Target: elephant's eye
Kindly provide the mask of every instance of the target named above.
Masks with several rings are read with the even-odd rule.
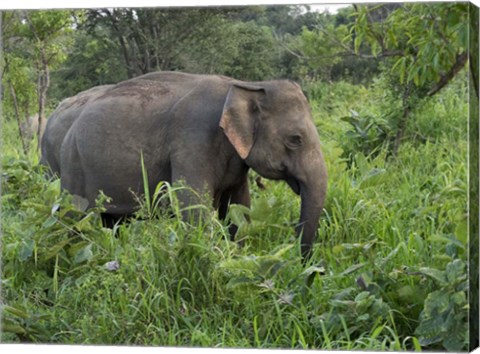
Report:
[[[301,147],[303,143],[301,135],[295,134],[293,135],[288,136],[285,143],[287,147],[291,149],[295,149]]]

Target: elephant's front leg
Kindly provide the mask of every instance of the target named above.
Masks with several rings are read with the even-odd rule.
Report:
[[[185,179],[181,179],[175,182],[181,182],[177,184],[180,188],[177,192],[177,196],[182,217],[183,220],[197,225],[209,214],[207,206],[211,205],[211,198],[212,192],[207,184],[201,185],[196,185],[191,183]]]
[[[229,204],[238,204],[243,205],[249,208],[250,206],[250,198],[248,180],[246,175],[241,184],[226,191],[222,195],[220,199],[219,209],[218,214],[220,219],[223,220],[225,219],[228,212]],[[238,230],[238,226],[232,223],[231,223],[229,227],[229,231],[231,240],[234,241],[236,234]]]

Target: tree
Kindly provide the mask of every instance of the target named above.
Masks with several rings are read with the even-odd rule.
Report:
[[[334,65],[341,61],[342,57],[337,54],[341,47],[341,43],[348,33],[348,28],[344,25],[336,27],[331,18],[324,16],[312,30],[305,27],[298,38],[294,39],[292,48],[300,60],[300,65],[303,69],[302,76],[307,76],[312,79],[316,80],[321,79],[328,81],[331,79],[331,71]]]
[[[261,25],[256,21],[243,22],[237,18],[246,16],[246,12],[239,12],[233,9],[215,8],[200,8],[178,9],[109,9],[87,10],[84,21],[78,26],[87,33],[90,41],[95,40],[101,48],[105,43],[120,58],[129,78],[158,70],[182,70],[196,73],[229,75],[249,80],[258,80],[273,77],[278,65],[278,46],[269,27]],[[259,9],[252,18],[258,18],[265,12]]]
[[[71,30],[71,17],[70,12],[52,10],[48,11],[16,11],[2,14],[6,25],[2,25],[5,37],[5,74],[3,78],[8,84],[11,97],[19,123],[20,123],[20,108],[23,108],[28,117],[32,100],[31,90],[32,86],[31,82],[36,82],[35,86],[39,121],[37,134],[39,148],[45,120],[45,111],[47,99],[47,94],[50,84],[50,70],[64,60],[66,56],[65,44],[68,39],[67,35]]]
[[[372,15],[384,5],[372,6],[356,6],[355,23],[351,30],[351,35],[354,39],[354,51],[358,54],[361,43],[367,42],[370,46],[372,55],[376,57],[393,58],[386,62],[385,68],[393,79],[394,85],[403,87],[402,102],[403,111],[399,119],[393,149],[393,155],[397,154],[412,107],[424,98],[434,96],[454,78],[467,63],[468,55],[468,3],[439,3],[437,4],[405,4],[394,8],[384,20],[378,20]]]
[[[242,80],[256,81],[270,79],[274,78],[278,65],[276,61],[278,52],[274,38],[269,28],[263,26],[259,26],[254,23],[251,22],[247,23],[238,23],[233,25],[232,29],[235,38],[233,42],[235,49],[235,54],[230,62],[225,74]]]
[[[177,9],[173,8],[159,9],[139,9],[126,8],[122,9],[109,9],[87,10],[86,20],[82,25],[94,38],[112,40],[116,43],[116,50],[121,54],[129,78],[157,70],[172,70],[181,69],[179,58],[184,55],[182,43],[188,42],[195,39],[202,40],[202,35],[207,27],[216,28],[219,23],[219,12],[201,8]],[[98,32],[99,28],[104,30]]]
[[[28,12],[24,11],[21,16],[28,27],[29,31],[25,30],[23,33],[28,42],[32,44],[37,74],[38,116],[39,114],[38,135],[38,149],[40,149],[41,137],[46,119],[45,114],[45,110],[47,98],[47,92],[50,86],[50,71],[52,66],[57,65],[65,59],[65,49],[61,40],[69,38],[64,35],[70,31],[71,17],[69,13],[64,11],[36,11]]]
[[[354,49],[353,41],[350,35],[350,29],[355,22],[352,15],[354,11],[352,7],[342,8],[336,16],[328,13],[315,14],[315,21],[303,27],[298,36],[285,36],[282,43],[286,51],[295,62],[292,76],[302,80],[306,78],[316,80],[323,80],[327,81],[345,79],[355,83],[368,82],[378,73],[378,66],[379,60],[368,54],[369,50],[368,43],[361,46],[357,54]]]
[[[19,135],[22,146],[23,152],[26,153],[28,149],[28,142],[23,133],[21,126],[35,109],[35,103],[37,100],[33,66],[31,59],[27,54],[26,43],[20,35],[20,28],[22,25],[19,18],[15,12],[5,11],[2,14],[1,29],[3,37],[2,85],[4,88],[2,98],[2,109],[4,114],[7,118],[13,116],[16,118]]]
[[[250,6],[226,9],[224,11],[227,17],[231,20],[238,22],[249,23],[254,22],[259,25],[269,27],[278,36],[291,35],[295,36],[300,34],[304,28],[311,29],[317,24],[320,14],[310,11],[309,5],[277,5],[267,6]]]
[[[122,57],[117,49],[117,45],[115,41],[110,38],[108,30],[100,26],[95,29],[95,34],[91,34],[87,31],[81,28],[82,14],[79,12],[75,31],[72,35],[72,44],[69,49],[68,55],[66,59],[58,69],[52,72],[52,84],[50,90],[50,97],[55,103],[63,99],[74,95],[82,91],[95,86],[115,83],[124,80],[128,78],[127,70]]]
[[[407,4],[398,7],[383,21],[375,21],[369,15],[379,7],[357,6],[356,22],[352,29],[352,34],[355,33],[355,49],[358,53],[358,46],[364,41],[369,42],[373,56],[396,57],[395,62],[390,70],[397,74],[400,83],[413,83],[418,87],[425,86],[427,96],[432,96],[442,89],[465,65],[467,61],[468,19],[468,3],[439,3],[437,4]]]
[[[401,101],[401,111],[391,115],[396,131],[392,151],[396,156],[412,109],[421,102],[435,95],[453,79],[466,64],[468,57],[467,47],[468,31],[468,3],[442,3],[432,4],[409,4],[353,5],[353,9],[345,10],[336,18],[335,23],[321,22],[312,30],[304,29],[296,52],[304,61],[311,71],[322,69],[328,73],[342,60],[353,57],[364,60],[371,60],[381,64],[382,72],[390,84],[390,90],[394,91]]]

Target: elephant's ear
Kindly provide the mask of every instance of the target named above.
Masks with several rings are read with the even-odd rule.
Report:
[[[233,85],[228,92],[223,109],[220,125],[230,142],[234,147],[242,159],[246,159],[249,154],[254,142],[256,123],[260,109],[260,101],[265,92],[264,88],[247,85]]]

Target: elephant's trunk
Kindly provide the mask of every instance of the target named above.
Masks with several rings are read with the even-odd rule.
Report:
[[[310,257],[313,243],[317,232],[319,219],[323,207],[327,186],[327,174],[325,165],[321,151],[315,155],[313,159],[311,154],[310,159],[307,164],[307,170],[303,178],[299,179],[301,202],[301,211],[299,224],[296,227],[297,236],[301,236],[301,253],[304,260],[306,260]]]

